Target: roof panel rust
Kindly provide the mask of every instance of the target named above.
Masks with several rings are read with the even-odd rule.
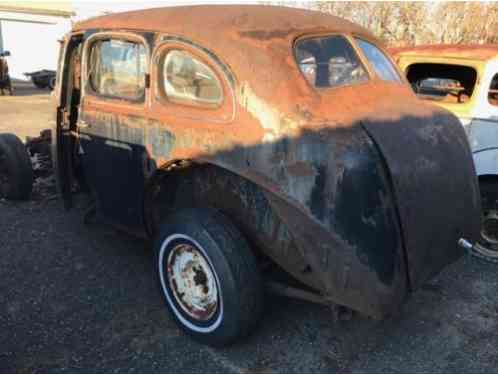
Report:
[[[389,52],[394,55],[426,56],[435,57],[469,59],[482,61],[492,59],[498,57],[498,44],[484,44],[480,45],[476,44],[435,44],[433,45],[422,45],[409,47],[391,48],[390,47]]]
[[[93,18],[76,24],[73,30],[100,29],[117,29],[148,30],[181,35],[193,38],[200,42],[214,38],[220,39],[225,35],[238,34],[240,38],[249,38],[260,40],[292,38],[303,33],[325,31],[357,34],[367,36],[372,39],[372,35],[365,29],[346,20],[320,12],[294,8],[276,6],[254,5],[199,5],[197,6],[187,6],[156,8],[120,13]]]
[[[76,24],[73,31],[81,31],[90,29],[105,30],[127,30],[150,31],[179,36],[188,39],[212,52],[231,70],[237,83],[239,101],[250,101],[249,107],[260,117],[262,112],[271,117],[279,117],[281,113],[296,112],[296,102],[305,108],[320,100],[321,93],[307,85],[296,64],[292,50],[292,42],[298,37],[304,34],[327,33],[348,33],[364,37],[380,44],[367,30],[348,21],[324,13],[295,8],[255,5],[202,5],[190,6],[158,8],[115,14],[99,17]],[[356,90],[352,90],[351,94],[354,98]],[[251,129],[248,133],[255,134]]]

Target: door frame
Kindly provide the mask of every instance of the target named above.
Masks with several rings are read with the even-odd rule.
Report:
[[[73,150],[75,133],[74,132],[76,124],[71,124],[70,116],[72,101],[69,97],[69,88],[71,91],[71,96],[73,84],[69,81],[74,78],[71,73],[75,71],[71,65],[71,57],[74,50],[80,46],[83,41],[83,33],[67,34],[61,43],[56,81],[55,97],[57,105],[56,112],[55,128],[52,135],[53,141],[52,149],[54,166],[57,188],[63,201],[66,210],[72,209],[73,163]]]
[[[96,164],[96,160],[106,154],[105,149],[112,147],[118,152],[129,151],[133,161],[133,166],[137,166],[136,160],[140,159],[140,171],[145,163],[137,156],[140,148],[145,148],[145,136],[137,138],[133,137],[132,130],[142,129],[143,133],[147,131],[146,119],[150,118],[150,77],[151,55],[153,40],[150,36],[151,32],[117,31],[97,31],[89,31],[83,45],[82,58],[82,89],[80,109],[80,115],[78,119],[78,132],[81,142],[81,160],[89,188],[94,194],[97,212],[100,218],[126,231],[142,236],[145,231],[143,207],[143,200],[123,199],[122,205],[113,204],[106,198],[116,196],[116,193],[109,195],[113,188],[121,194],[141,197],[143,188],[139,188],[140,182],[145,185],[145,181],[135,181],[127,186],[137,194],[132,194],[126,189],[121,191],[119,182],[123,175],[119,172],[121,164],[115,164],[116,168],[111,170],[105,166],[112,158],[103,158],[106,162]],[[117,39],[141,44],[145,49],[146,53],[145,70],[145,95],[138,100],[100,95],[89,86],[90,60],[91,49],[95,42],[110,39]],[[138,169],[131,167],[126,173],[135,174],[134,179],[139,173]],[[119,211],[123,209],[123,205],[127,206],[126,215],[121,215]],[[118,210],[110,209],[109,205],[116,207],[120,206]],[[131,131],[112,131],[119,128]],[[113,179],[106,178],[113,175]],[[133,121],[136,125],[130,126]]]

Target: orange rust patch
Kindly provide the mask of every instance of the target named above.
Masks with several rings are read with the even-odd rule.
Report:
[[[435,44],[433,45],[422,45],[411,47],[390,48],[389,51],[392,55],[429,56],[437,57],[460,58],[464,58],[478,60],[487,60],[498,56],[498,44],[484,44],[480,45],[474,44]]]

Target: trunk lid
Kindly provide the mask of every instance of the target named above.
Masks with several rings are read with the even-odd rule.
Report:
[[[457,245],[458,240],[463,237],[473,241],[477,239],[480,223],[480,202],[478,184],[473,163],[472,156],[464,129],[453,115],[443,110],[430,109],[422,116],[406,110],[403,115],[396,114],[388,119],[384,118],[366,117],[361,120],[362,125],[376,145],[384,159],[391,181],[403,236],[410,283],[413,290],[439,272],[443,267],[459,258],[463,252]],[[421,102],[411,102],[417,106],[422,106]]]

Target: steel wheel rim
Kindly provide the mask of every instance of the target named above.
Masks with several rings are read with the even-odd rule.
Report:
[[[182,243],[175,246],[168,255],[167,264],[167,277],[170,289],[178,305],[189,317],[202,322],[209,321],[215,314],[218,309],[219,301],[219,294],[217,284],[216,277],[208,261],[200,251],[194,246],[190,244]]]

